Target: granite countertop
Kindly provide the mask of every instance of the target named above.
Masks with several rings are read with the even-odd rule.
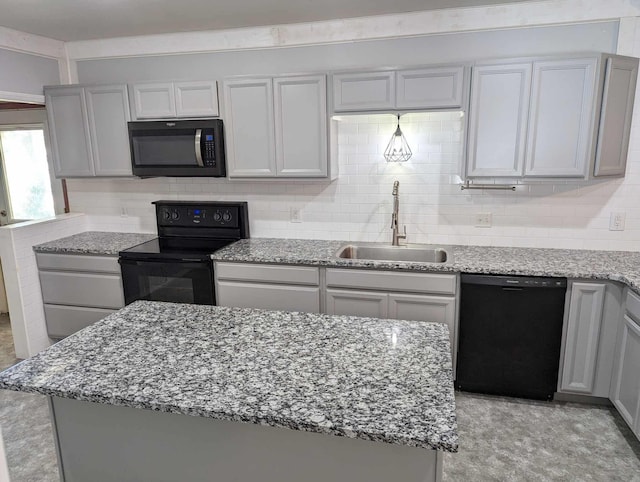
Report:
[[[334,256],[338,249],[345,244],[362,244],[348,241],[260,238],[252,238],[239,241],[215,252],[211,257],[218,261],[291,264],[332,267],[344,267],[434,272],[452,272],[509,275],[542,276],[610,280],[624,283],[640,294],[640,252],[526,248],[443,245],[449,255],[449,260],[445,263],[401,262],[343,259]]]
[[[117,256],[119,252],[157,237],[155,234],[139,233],[106,232],[88,231],[37,245],[33,247],[35,252],[46,253],[58,253],[104,255],[110,255]]]
[[[63,340],[35,356],[0,373],[0,388],[101,403],[245,422],[396,444],[455,452],[459,448],[448,328],[444,324],[198,305],[137,301],[87,328]]]

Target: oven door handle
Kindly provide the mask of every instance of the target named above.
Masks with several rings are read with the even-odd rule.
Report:
[[[147,266],[158,265],[174,265],[181,264],[186,268],[204,268],[210,266],[210,261],[198,259],[146,259],[146,260],[126,258],[119,258],[118,263],[121,265]]]
[[[196,129],[195,140],[195,154],[197,163],[200,167],[204,167],[204,165],[202,155],[201,139],[202,135],[202,129],[200,128]]]

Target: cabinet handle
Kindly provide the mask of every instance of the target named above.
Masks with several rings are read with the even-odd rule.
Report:
[[[200,167],[204,167],[201,151],[201,141],[202,129],[198,129],[196,130],[195,139],[195,154],[197,163]]]

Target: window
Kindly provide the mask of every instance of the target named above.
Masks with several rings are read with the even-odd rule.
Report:
[[[0,126],[0,169],[2,177],[0,204],[0,223],[3,224],[54,216],[54,206],[48,167],[43,126]]]

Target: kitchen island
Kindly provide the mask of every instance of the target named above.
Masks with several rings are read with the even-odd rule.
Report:
[[[457,452],[458,444],[449,338],[447,325],[430,323],[138,301],[0,374],[0,388],[39,393],[50,397],[63,480],[183,480],[338,481],[439,480],[442,472],[441,451]]]

